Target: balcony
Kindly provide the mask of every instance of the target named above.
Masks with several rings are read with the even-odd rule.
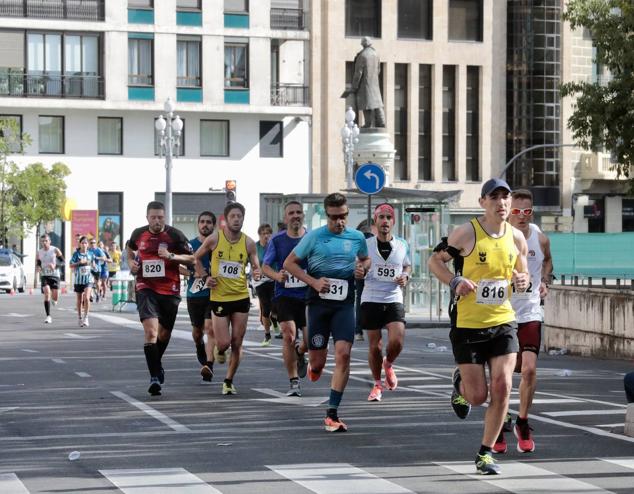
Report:
[[[0,97],[44,97],[90,99],[104,99],[104,77],[79,73],[70,74],[48,73],[26,74],[20,69],[14,69],[0,68]]]
[[[104,0],[0,0],[0,17],[24,17],[46,19],[58,19],[100,21],[104,21]]]
[[[308,106],[308,98],[309,96],[308,87],[298,84],[286,84],[282,83],[271,86],[271,106]]]
[[[616,168],[609,153],[586,153],[581,156],[580,165],[580,178],[584,180],[618,180]],[[619,179],[626,179],[623,176]]]
[[[270,29],[291,30],[305,30],[305,18],[304,11],[300,9],[270,8]]]

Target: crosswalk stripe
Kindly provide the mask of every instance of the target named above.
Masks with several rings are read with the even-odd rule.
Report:
[[[634,470],[634,458],[621,459],[605,458],[599,458],[603,461],[618,465],[626,468]]]
[[[349,464],[323,463],[325,464],[266,465],[267,467],[278,474],[318,494],[413,494],[411,491]]]
[[[578,403],[582,403],[582,400],[572,399],[547,399],[535,398],[532,400],[532,404],[563,404]],[[509,404],[520,404],[520,399],[510,399]]]
[[[517,462],[505,462],[501,463],[502,474],[498,476],[480,476],[475,473],[475,465],[472,461],[468,463],[436,463],[443,467],[469,477],[484,481],[496,487],[515,494],[525,494],[539,492],[546,492],[596,494],[606,494],[610,492],[588,483],[569,477],[563,476],[542,468],[530,464]]]
[[[164,469],[124,469],[100,470],[98,471],[125,494],[168,494],[176,492],[183,494],[222,494],[222,493],[193,474],[182,468],[168,468]]]
[[[544,415],[555,417],[575,416],[590,415],[610,415],[617,414],[624,415],[627,411],[624,409],[619,409],[615,410],[572,410],[564,411],[544,412],[540,412]]]
[[[14,473],[9,473],[5,474],[0,474],[0,491],[4,494],[29,494],[29,492],[24,485]]]
[[[110,392],[115,396],[129,403],[145,413],[158,420],[172,429],[177,432],[193,432],[188,427],[177,422],[166,415],[151,407],[144,403],[137,400],[122,392],[116,391]]]

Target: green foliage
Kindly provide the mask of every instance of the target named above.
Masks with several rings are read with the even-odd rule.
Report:
[[[618,174],[631,177],[634,169],[634,3],[630,0],[569,0],[563,17],[575,29],[584,28],[588,30],[597,49],[596,63],[609,71],[612,77],[610,81],[582,82],[571,82],[563,85],[561,91],[562,97],[574,97],[573,112],[567,123],[577,144],[587,150],[597,151],[606,148],[616,157]]]

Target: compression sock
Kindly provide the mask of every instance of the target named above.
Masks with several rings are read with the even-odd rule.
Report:
[[[46,313],[47,316],[51,315],[50,314],[50,301],[44,301],[44,306]]]
[[[156,343],[144,343],[144,351],[146,359],[147,366],[151,376],[154,377],[158,377],[160,373],[160,357],[158,347]]]

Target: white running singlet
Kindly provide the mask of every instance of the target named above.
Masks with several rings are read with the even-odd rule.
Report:
[[[535,225],[529,224],[529,237],[527,238],[528,250],[528,254],[527,258],[530,277],[530,281],[528,289],[523,293],[518,293],[513,291],[511,302],[513,308],[516,314],[516,322],[523,323],[533,321],[542,321],[542,314],[540,308],[540,298],[539,289],[541,284],[542,274],[542,268],[544,257],[539,241],[539,237],[540,229]]]
[[[409,248],[404,239],[394,236],[390,242],[392,249],[387,261],[382,257],[378,249],[377,242],[377,237],[374,236],[366,239],[368,254],[371,259],[371,267],[365,279],[364,287],[361,298],[361,303],[367,302],[380,303],[403,303],[403,295],[402,288],[393,280],[402,273],[403,268],[411,265],[409,257]]]

